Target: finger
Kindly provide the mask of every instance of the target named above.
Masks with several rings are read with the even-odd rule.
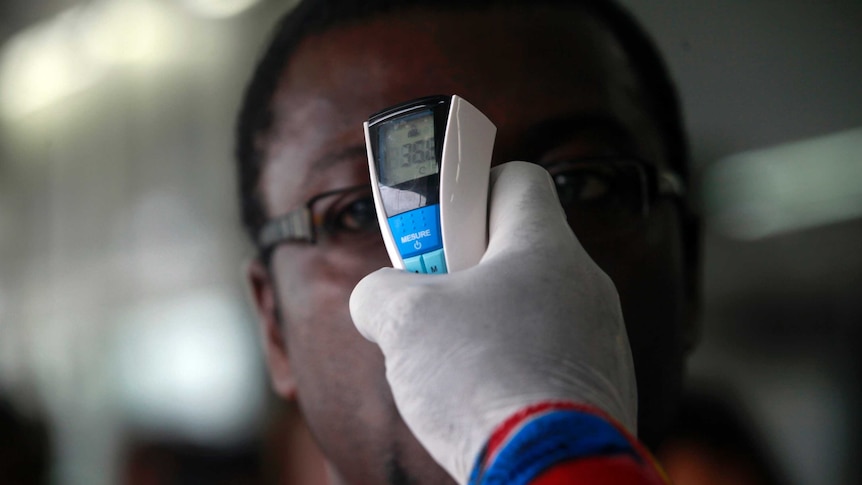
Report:
[[[399,325],[400,317],[407,314],[414,300],[407,295],[417,293],[409,290],[419,284],[427,283],[428,275],[421,275],[392,268],[382,268],[364,277],[356,286],[351,294],[349,305],[351,316],[355,326],[362,336],[371,341],[379,344],[383,338],[393,333],[395,325]],[[438,279],[446,275],[438,275],[434,277]]]

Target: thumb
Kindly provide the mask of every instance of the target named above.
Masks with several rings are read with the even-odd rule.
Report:
[[[489,258],[500,254],[546,247],[549,243],[558,244],[562,241],[570,241],[575,238],[567,222],[565,213],[560,204],[553,181],[547,171],[541,166],[525,162],[508,162],[497,167],[491,171],[488,231],[489,229],[489,242],[485,258]]]

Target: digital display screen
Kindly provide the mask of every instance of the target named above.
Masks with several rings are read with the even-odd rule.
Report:
[[[381,184],[391,187],[430,175],[438,173],[439,169],[435,151],[434,120],[433,111],[425,110],[418,113],[385,123],[379,129],[380,162],[379,167],[379,176]]]

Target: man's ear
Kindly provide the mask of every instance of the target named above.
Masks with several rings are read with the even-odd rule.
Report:
[[[258,324],[271,381],[274,391],[284,399],[294,399],[296,392],[296,382],[290,366],[278,304],[276,288],[269,271],[257,257],[246,264],[246,278],[257,315]]]

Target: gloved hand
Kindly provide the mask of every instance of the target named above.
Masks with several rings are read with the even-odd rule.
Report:
[[[475,460],[494,429],[513,413],[539,401],[560,400],[596,406],[623,424],[634,435],[636,430],[637,398],[632,359],[616,290],[609,277],[592,261],[569,228],[548,173],[540,166],[514,161],[492,170],[489,215],[489,247],[479,264],[471,269],[444,275],[423,275],[385,268],[368,275],[355,287],[350,300],[351,316],[362,335],[379,345],[385,357],[387,377],[397,406],[408,427],[427,450],[459,483],[466,483]]]

